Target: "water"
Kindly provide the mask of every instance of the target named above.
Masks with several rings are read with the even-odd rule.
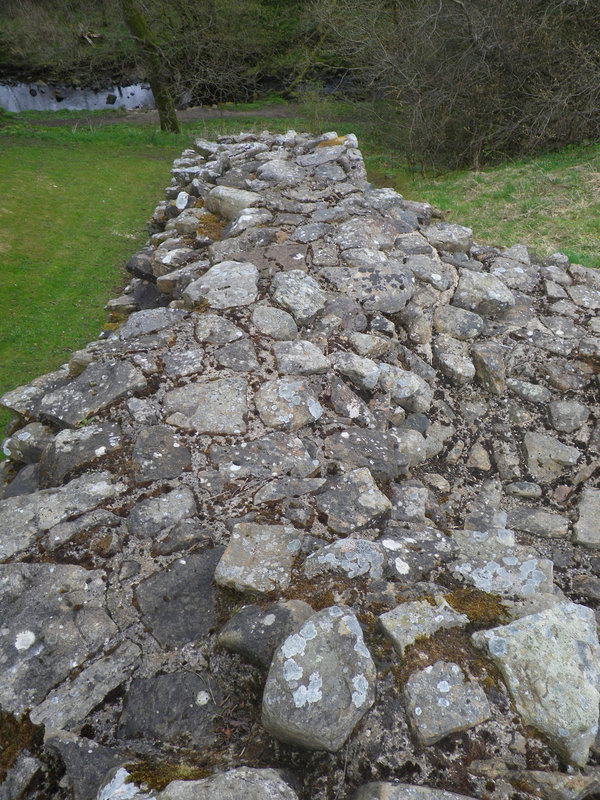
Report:
[[[123,108],[127,109],[140,108],[155,108],[155,102],[148,84],[135,84],[123,87],[113,87],[98,91],[74,87],[52,86],[42,83],[27,84],[21,83],[0,84],[0,107],[11,112],[17,112],[29,110],[49,111],[66,110],[99,110]]]

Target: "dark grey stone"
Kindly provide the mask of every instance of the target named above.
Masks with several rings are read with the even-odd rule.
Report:
[[[391,434],[372,430],[352,429],[333,434],[324,441],[324,457],[334,460],[343,465],[351,465],[357,467],[367,467],[376,480],[392,480],[408,472],[409,459],[401,449],[397,438]]]
[[[206,673],[177,672],[166,674],[160,674],[152,678],[135,679],[126,695],[117,733],[120,739],[136,739],[159,740],[164,744],[200,747],[206,747],[215,741],[214,719],[218,713],[222,698],[218,685]]]
[[[215,601],[215,592],[212,581],[216,566],[224,551],[224,547],[215,547],[179,560],[141,582],[135,591],[136,602],[144,621],[154,636],[163,647],[178,647],[207,635],[216,623]]]
[[[234,614],[221,630],[217,640],[219,645],[232,652],[238,653],[249,662],[265,668],[269,667],[275,650],[285,638],[305,622],[315,612],[308,604],[300,600],[288,600],[269,605],[266,610],[256,605],[246,605]]]
[[[156,425],[142,428],[135,442],[132,455],[132,461],[135,479],[139,482],[172,478],[179,476],[183,471],[189,469],[191,465],[191,455],[189,450],[180,440],[170,427],[160,425]]]

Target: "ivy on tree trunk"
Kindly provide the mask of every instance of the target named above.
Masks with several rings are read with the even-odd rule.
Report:
[[[121,0],[121,4],[124,20],[131,33],[136,39],[141,47],[148,72],[149,83],[155,100],[159,116],[161,129],[165,131],[179,133],[181,131],[169,85],[164,70],[159,47],[150,29],[136,0]]]

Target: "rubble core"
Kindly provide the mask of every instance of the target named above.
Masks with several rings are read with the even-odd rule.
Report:
[[[369,185],[355,136],[286,132],[199,139],[173,163],[171,182],[149,221],[149,241],[126,265],[133,277],[123,296],[110,301],[108,329],[58,370],[3,395],[0,403],[15,414],[0,466],[0,748],[0,798],[31,800],[295,800],[572,800],[599,795],[600,652],[596,622],[600,601],[600,318],[600,276],[557,253],[543,260],[526,247],[495,248],[474,242],[470,229],[444,221],[430,206]]]

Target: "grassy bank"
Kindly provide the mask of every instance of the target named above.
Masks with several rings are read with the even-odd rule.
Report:
[[[107,124],[83,124],[67,114],[67,126],[45,127],[37,114],[9,115],[11,122],[0,129],[0,182],[6,189],[0,202],[0,296],[3,312],[0,322],[0,394],[60,365],[75,350],[97,335],[105,320],[104,303],[127,282],[122,265],[146,237],[144,226],[169,179],[170,162],[197,134],[209,137],[242,130],[337,129],[339,133],[357,132],[371,180],[378,185],[392,185],[409,198],[426,200],[447,211],[450,219],[472,227],[477,240],[508,245],[522,240],[543,255],[558,249],[587,266],[600,266],[600,145],[568,149],[558,154],[511,163],[477,173],[465,171],[430,177],[413,176],[402,164],[401,154],[386,151],[369,126],[348,121],[348,109],[327,109],[307,103],[295,118],[226,118],[186,123],[180,136],[161,134],[153,125]],[[0,431],[4,428],[9,416],[0,412]],[[331,121],[332,111],[342,115],[345,121]]]

